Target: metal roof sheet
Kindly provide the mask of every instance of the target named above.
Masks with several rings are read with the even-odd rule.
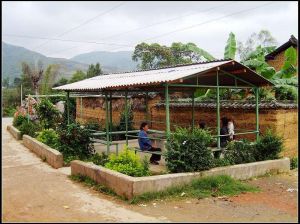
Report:
[[[87,79],[73,83],[54,88],[52,89],[72,91],[83,90],[97,90],[114,87],[120,87],[136,85],[149,84],[168,82],[183,78],[191,75],[196,74],[227,63],[234,60],[224,60],[222,61],[216,61],[207,63],[203,63],[187,65],[175,67],[166,68],[151,70],[130,72],[113,74],[103,75],[98,76]]]

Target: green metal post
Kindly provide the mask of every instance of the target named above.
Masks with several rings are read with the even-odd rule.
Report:
[[[165,107],[166,115],[166,133],[168,137],[170,133],[170,119],[169,104],[169,94],[168,83],[166,83],[165,88],[165,99],[166,109]]]
[[[149,113],[148,108],[148,90],[146,93],[145,103],[146,109],[146,121],[149,122],[149,116],[147,115],[149,115],[148,111]]]
[[[107,154],[109,154],[110,149],[109,142],[110,144],[109,137],[109,115],[108,108],[109,110],[108,105],[108,97],[106,91],[105,94],[105,101],[106,117],[105,121],[106,127],[106,133],[107,149]]]
[[[194,130],[194,122],[195,124],[194,119],[194,108],[195,110],[194,105],[195,100],[194,99],[194,90],[192,93],[192,130]]]
[[[125,95],[125,123],[126,139],[126,145],[128,145],[128,135],[127,137],[128,131],[128,101],[127,103],[128,96],[128,92],[126,88]]]
[[[68,98],[70,98],[70,94],[68,90],[67,95],[67,121],[68,125],[70,122],[70,104],[69,103],[70,99]]]
[[[80,108],[81,114],[81,120],[82,118],[83,111],[82,108],[82,97],[80,98],[81,100]]]
[[[109,122],[110,120],[109,124],[110,122],[109,126],[110,132],[112,132],[112,128],[113,124],[112,119],[112,94],[110,91],[110,98],[109,103],[110,101],[109,107],[110,119]],[[112,142],[112,135],[110,135],[110,139]]]
[[[255,90],[256,106],[256,132],[257,130],[256,137],[257,141],[259,137],[259,89],[258,87],[253,90]]]
[[[217,69],[217,136],[218,134],[217,143],[217,147],[220,148],[220,135],[219,137],[220,133],[220,103],[219,88],[219,72]]]

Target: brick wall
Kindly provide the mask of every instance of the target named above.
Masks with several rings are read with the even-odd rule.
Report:
[[[284,55],[284,51],[280,52],[278,55],[277,54],[273,60],[268,60],[267,62],[270,66],[274,67],[276,71],[279,71],[282,67],[284,63],[285,59]],[[297,57],[298,55],[298,49],[296,49],[297,53]],[[298,61],[297,62],[298,64]]]

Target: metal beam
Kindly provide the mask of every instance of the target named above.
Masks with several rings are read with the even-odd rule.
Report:
[[[257,87],[255,85],[247,81],[243,80],[243,79],[229,73],[223,70],[219,70],[225,74],[234,78],[247,84],[248,85],[252,86],[253,87]]]
[[[67,124],[71,123],[70,122],[70,105],[69,101],[71,100],[69,100],[70,96],[69,98],[70,94],[70,93],[68,90],[67,95]]]
[[[110,91],[109,98],[110,96],[109,101],[109,126],[110,132],[112,132],[112,128],[113,124],[112,119],[112,94]],[[112,141],[112,137],[110,134],[110,141]]]
[[[166,115],[166,133],[168,137],[170,133],[170,118],[169,103],[169,88],[168,83],[166,83],[165,88],[165,95],[166,109],[165,107]]]
[[[220,136],[219,138],[220,132],[220,103],[219,88],[219,72],[217,69],[217,77],[216,75],[217,81],[216,79],[217,83],[217,136],[218,134],[217,143],[217,147],[220,148],[221,148],[220,145]]]
[[[108,105],[108,97],[106,91],[105,94],[105,101],[106,117],[105,121],[106,129],[106,133],[107,149],[107,153],[108,155],[110,150],[109,131],[109,115],[108,108],[109,110]]]
[[[256,137],[257,141],[259,137],[259,88],[256,88],[254,89],[255,91],[256,107],[256,132],[257,130]]]
[[[196,88],[217,88],[217,86],[203,85],[197,85],[181,84],[169,84],[169,87],[179,87]],[[253,88],[253,86],[220,86],[218,88],[236,89],[240,89],[247,88],[245,89]]]
[[[127,137],[128,131],[128,103],[127,101],[128,93],[126,89],[125,94],[125,122],[126,136],[125,134],[126,138],[126,144],[128,147],[128,135]]]

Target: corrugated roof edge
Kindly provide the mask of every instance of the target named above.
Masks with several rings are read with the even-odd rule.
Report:
[[[216,62],[230,61],[234,59],[217,59],[215,60],[208,61],[202,62],[191,63],[183,64],[179,64],[171,66],[167,66],[163,67],[149,69],[135,70],[131,71],[119,72],[103,74],[101,75],[105,75],[120,74],[128,73],[139,72],[148,71],[164,69],[171,68],[173,68],[187,66],[200,64],[204,64]]]

